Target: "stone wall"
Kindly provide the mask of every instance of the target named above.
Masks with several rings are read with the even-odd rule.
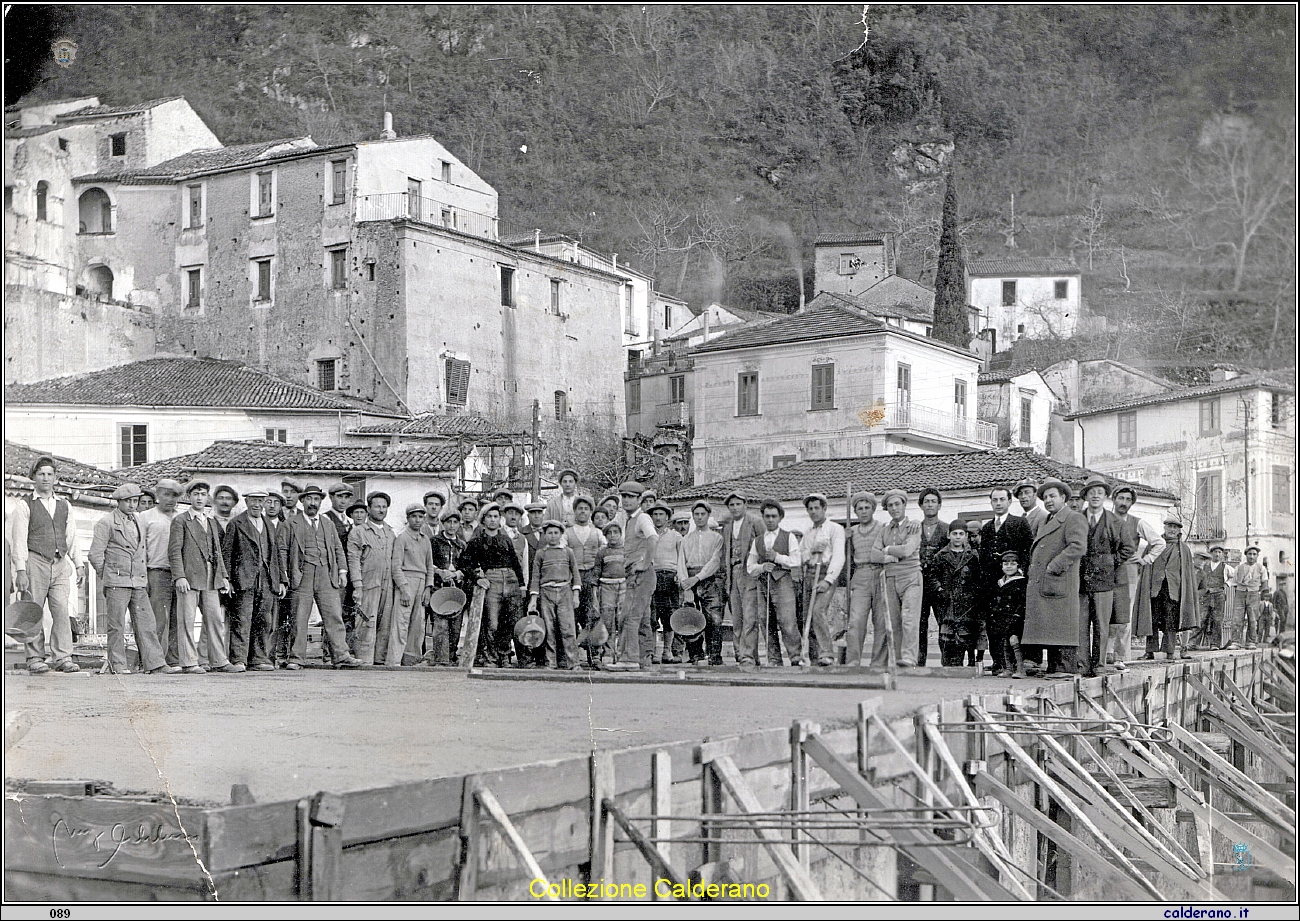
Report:
[[[149,357],[155,353],[154,315],[137,308],[17,285],[6,285],[4,315],[5,357],[4,383],[18,383],[97,370]]]

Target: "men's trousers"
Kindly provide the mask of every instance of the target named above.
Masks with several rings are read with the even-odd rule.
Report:
[[[353,655],[359,659],[363,665],[382,664],[383,656],[377,647],[380,625],[387,626],[392,604],[392,579],[385,578],[378,587],[357,589],[356,617],[351,649]]]
[[[562,648],[566,666],[573,669],[578,663],[572,585],[566,582],[540,585],[538,612],[546,626],[545,661],[547,667],[554,668],[558,665],[557,651]]]
[[[825,579],[817,581],[817,567],[806,563],[803,568],[805,596],[805,617],[811,617],[811,635],[815,640],[815,647],[810,639],[810,656],[816,656],[816,661],[820,664],[834,664],[834,628],[831,623],[829,613],[833,602],[838,591],[838,587],[833,585],[828,589],[824,586]]]
[[[425,607],[423,603],[425,572],[408,573],[407,583],[416,585],[411,591],[411,603],[404,604],[395,584],[393,591],[393,615],[389,632],[388,648],[384,664],[413,666],[422,659],[425,634]]]
[[[846,636],[846,665],[859,665],[866,639],[868,623],[872,628],[873,640],[870,664],[874,667],[886,667],[888,663],[888,639],[889,621],[881,584],[881,570],[878,566],[860,565],[854,573],[851,582],[849,621]]]
[[[599,581],[597,569],[593,566],[585,570],[580,570],[581,588],[578,607],[575,611],[575,625],[580,629],[587,627],[599,616],[599,602],[598,591]]]
[[[126,654],[125,639],[125,623],[128,609],[131,615],[133,629],[142,664],[142,670],[148,672],[167,664],[156,634],[154,614],[150,605],[148,591],[143,587],[110,587],[105,589],[107,608],[107,656],[110,670],[116,674],[130,671],[130,664]]]
[[[1239,589],[1234,594],[1234,607],[1230,630],[1231,639],[1241,644],[1257,642],[1256,634],[1260,608],[1261,593],[1257,591],[1247,591]]]
[[[230,639],[230,661],[234,664],[249,665],[273,664],[272,660],[275,611],[278,600],[273,593],[266,572],[261,571],[254,587],[236,593],[228,628]]]
[[[751,606],[751,616],[747,619],[743,630],[737,639],[742,664],[757,664],[758,643],[760,626],[766,626],[770,615],[774,615],[779,625],[781,635],[792,665],[802,665],[801,650],[801,638],[796,617],[796,596],[793,579],[787,575],[781,578],[761,575],[755,578],[754,602]],[[768,648],[768,665],[773,665],[780,654],[778,649]]]
[[[623,612],[626,605],[626,579],[600,579],[598,593],[600,612],[599,618],[605,625],[610,634],[610,644],[612,644],[615,656],[615,661],[619,661],[619,654],[622,648],[622,630],[624,617]],[[589,652],[599,655],[598,651],[589,648]],[[636,647],[639,655],[639,636]],[[633,657],[628,657],[626,661],[631,661]]]
[[[687,658],[691,661],[697,661],[707,656],[710,665],[722,665],[722,627],[724,615],[725,597],[720,573],[715,575],[696,584],[691,591],[696,605],[705,617],[705,630],[686,641]]]
[[[515,623],[522,615],[519,579],[511,569],[500,568],[486,571],[485,576],[490,583],[485,595],[483,609],[483,622],[480,629],[479,654],[475,661],[475,665],[489,662],[503,667],[508,665]]]
[[[306,664],[308,637],[308,628],[313,602],[319,610],[322,621],[322,632],[328,636],[334,650],[343,650],[347,648],[344,627],[342,621],[340,595],[338,589],[332,585],[328,569],[311,563],[303,563],[302,576],[298,589],[294,593],[294,617],[289,634],[289,662],[301,665]]]
[[[150,568],[147,572],[149,598],[157,625],[157,637],[166,657],[168,665],[176,666],[180,664],[177,623],[177,611],[175,601],[174,582],[170,568]]]
[[[1077,662],[1081,674],[1088,676],[1094,675],[1096,668],[1104,666],[1108,642],[1108,636],[1115,598],[1114,591],[1080,593],[1080,627]]]
[[[656,582],[653,568],[629,573],[626,578],[622,625],[619,629],[619,643],[620,661],[639,661],[642,666],[649,666],[652,660],[655,641],[655,635],[651,617],[651,601]]]
[[[177,644],[180,667],[187,668],[200,664],[200,650],[195,638],[196,612],[202,610],[202,624],[201,629],[206,640],[205,647],[210,668],[220,668],[229,663],[227,651],[228,639],[224,615],[218,591],[192,589],[187,592],[176,594],[177,619],[178,623]]]
[[[31,663],[48,660],[52,666],[69,660],[73,653],[73,639],[69,617],[71,592],[76,578],[76,570],[70,559],[65,556],[53,563],[33,553],[29,555],[27,570],[31,600],[44,608],[48,605],[51,622],[48,650],[44,630],[39,630],[31,641],[25,644],[26,662]]]
[[[941,620],[940,606],[933,588],[926,583],[931,581],[922,576],[922,591],[919,610],[918,643],[916,665],[925,666],[927,659],[929,636],[929,624],[932,614],[937,627]]]
[[[1162,585],[1159,593],[1151,602],[1152,633],[1146,639],[1146,651],[1151,654],[1158,650],[1165,652],[1167,658],[1172,659],[1178,654],[1178,636],[1181,617],[1180,602],[1169,597],[1166,585]]]
[[[680,593],[675,570],[655,570],[655,585],[652,597],[652,631],[662,631],[664,639],[663,657],[668,658],[674,656],[673,643],[673,633],[670,622],[673,611],[680,606]]]
[[[1226,599],[1226,593],[1207,593],[1205,597],[1205,605],[1204,614],[1197,642],[1202,648],[1217,649],[1225,645],[1222,635],[1223,618]]]
[[[884,575],[884,593],[893,634],[898,644],[896,664],[900,667],[913,667],[918,663],[919,631],[918,623],[923,589],[920,571],[902,573],[900,575]]]
[[[728,603],[733,631],[733,654],[739,664],[741,659],[739,637],[746,621],[747,612],[758,607],[756,591],[757,587],[755,580],[748,574],[744,563],[737,563],[731,567],[728,594]]]

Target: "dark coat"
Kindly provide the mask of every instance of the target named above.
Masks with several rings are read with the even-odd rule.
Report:
[[[981,580],[978,556],[975,551],[968,549],[959,553],[948,546],[936,554],[931,562],[928,578],[932,596],[935,600],[942,636],[945,624],[964,625],[968,631],[972,628],[978,633],[978,602],[981,596]]]
[[[995,519],[987,520],[980,529],[980,567],[986,593],[991,594],[997,583],[1002,577],[1001,560],[1002,554],[1008,551],[1016,551],[1019,555],[1019,561],[1022,571],[1027,571],[1034,539],[1033,529],[1025,518],[1016,516],[1009,513],[1000,531],[994,532]]]
[[[1026,578],[1019,576],[1001,585],[995,583],[989,596],[988,619],[988,630],[990,634],[998,632],[1008,636],[1018,636],[1023,632],[1025,616],[1026,594],[1028,583]]]
[[[193,588],[206,584],[211,566],[211,589],[220,588],[227,577],[218,526],[209,519],[205,527],[195,520],[190,512],[176,514],[171,522],[169,544],[169,562],[173,579],[186,578]]]
[[[1080,591],[1087,593],[1113,591],[1122,580],[1119,574],[1125,562],[1135,554],[1138,544],[1130,535],[1132,529],[1127,529],[1113,512],[1103,509],[1096,527],[1089,527],[1086,552],[1080,563]],[[1085,512],[1085,522],[1089,518]]]
[[[1080,595],[1079,590],[1079,562],[1086,552],[1088,527],[1085,516],[1064,507],[1048,518],[1039,529],[1033,545],[1028,575],[1025,627],[1022,643],[1030,645],[1078,646],[1079,638]]]
[[[941,551],[948,545],[949,537],[949,524],[941,520],[936,519],[936,527],[928,541],[925,534],[924,522],[920,522],[921,540],[919,552],[921,569],[924,576],[929,576],[931,566],[937,555]]]
[[[1197,598],[1197,573],[1193,553],[1185,541],[1179,540],[1181,585],[1179,605],[1180,609],[1179,631],[1198,628],[1201,624]],[[1152,621],[1152,597],[1159,592],[1160,586],[1152,586],[1152,565],[1142,566],[1133,632],[1134,636],[1148,636],[1154,633]]]
[[[229,568],[229,577],[236,592],[249,591],[256,588],[259,573],[265,568],[271,587],[275,588],[282,581],[279,570],[279,556],[275,543],[275,537],[265,520],[260,534],[246,511],[235,517],[225,533],[223,544],[223,552]]]

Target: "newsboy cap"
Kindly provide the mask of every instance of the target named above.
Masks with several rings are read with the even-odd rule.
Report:
[[[58,466],[53,457],[48,455],[43,455],[36,458],[30,467],[29,478],[33,479],[37,471],[41,468],[47,466],[51,467],[57,474]]]
[[[155,485],[155,490],[167,490],[175,493],[179,495],[184,492],[184,488],[179,482],[174,479],[168,478],[162,478]]]
[[[427,512],[422,503],[409,503],[405,509],[405,514],[408,516],[415,513],[426,514],[427,516]]]
[[[829,502],[825,494],[818,492],[812,492],[803,497],[803,504],[806,508],[812,501],[819,501],[824,505],[829,505]]]
[[[907,493],[901,489],[896,488],[892,488],[886,491],[881,498],[881,505],[886,505],[891,498],[900,498],[906,505],[907,499]]]
[[[121,485],[115,489],[110,497],[115,500],[127,499],[140,496],[142,495],[142,490],[137,484],[129,482]]]
[[[619,488],[620,495],[628,495],[641,496],[645,491],[645,487],[638,482],[630,480],[621,484]]]
[[[347,484],[342,482],[337,482],[329,487],[328,492],[330,496],[341,494],[354,494],[353,488]]]

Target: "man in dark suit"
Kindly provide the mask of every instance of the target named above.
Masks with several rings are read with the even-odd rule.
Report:
[[[346,549],[352,522],[346,511],[352,502],[354,494],[352,488],[343,482],[338,482],[329,488],[328,493],[330,509],[321,516],[332,523],[336,529],[342,546]],[[341,609],[345,632],[350,650],[355,626],[355,603],[353,586],[349,580],[341,592]],[[332,659],[333,650],[327,648],[327,653]]]
[[[299,670],[305,665],[308,636],[308,623],[313,601],[321,613],[323,630],[334,653],[336,667],[359,667],[361,662],[349,654],[341,613],[340,590],[347,580],[348,567],[346,555],[335,527],[318,514],[324,494],[319,487],[310,484],[299,496],[302,503],[301,512],[286,518],[279,532],[280,566],[293,597],[293,620],[288,629],[289,660],[286,666],[289,670]]]
[[[921,491],[918,497],[918,504],[922,510],[920,557],[923,590],[919,621],[917,666],[925,666],[927,659],[930,617],[933,612],[937,626],[941,620],[939,596],[936,579],[930,574],[936,555],[948,545],[949,525],[937,517],[943,500],[941,493],[933,487],[927,487]]]
[[[1086,677],[1093,677],[1098,670],[1109,671],[1105,662],[1118,573],[1123,565],[1137,550],[1136,544],[1130,540],[1122,523],[1115,514],[1102,506],[1110,490],[1108,483],[1100,477],[1094,476],[1085,483],[1083,489],[1085,505],[1083,513],[1088,523],[1087,549],[1080,563],[1080,631],[1078,653],[1079,673]]]
[[[991,619],[991,612],[988,607],[994,598],[995,590],[1003,576],[1002,559],[1006,552],[1015,551],[1021,560],[1028,561],[1034,540],[1033,528],[1025,517],[1010,514],[1012,498],[1008,487],[998,486],[991,489],[989,498],[994,517],[983,524],[980,530],[979,552],[982,600],[986,608],[980,612],[986,624]],[[995,675],[1012,669],[1013,664],[1004,660],[1002,645],[990,642],[990,651]]]
[[[747,572],[747,555],[754,538],[765,534],[765,528],[760,517],[748,511],[746,498],[733,492],[724,499],[731,518],[722,525],[722,564],[724,575],[724,587],[728,598],[733,629],[733,651],[738,664],[758,664],[753,661],[741,662],[740,645],[737,641],[745,624],[750,621],[758,607],[757,582]],[[779,649],[768,648],[768,664],[780,657]]]
[[[1038,490],[1049,516],[1038,529],[1033,546],[1028,577],[1025,625],[1021,643],[1046,646],[1049,677],[1064,678],[1072,674],[1079,635],[1079,562],[1087,551],[1088,522],[1083,515],[1068,508],[1067,501],[1071,493],[1070,487],[1060,480],[1047,479]]]
[[[275,623],[276,593],[283,580],[279,572],[279,557],[271,527],[263,516],[263,506],[268,494],[262,490],[252,490],[245,494],[246,511],[234,517],[223,538],[223,554],[227,562],[234,600],[228,624],[231,663],[260,671],[274,671],[272,646]]]
[[[201,674],[209,670],[200,663],[194,636],[196,613],[201,607],[203,621],[202,626],[208,663],[213,671],[242,672],[245,667],[230,665],[227,652],[228,640],[224,613],[218,593],[230,590],[217,524],[205,514],[209,496],[209,484],[195,479],[186,486],[186,493],[190,502],[190,511],[175,515],[170,524],[169,559],[177,603],[179,665],[186,674]]]

